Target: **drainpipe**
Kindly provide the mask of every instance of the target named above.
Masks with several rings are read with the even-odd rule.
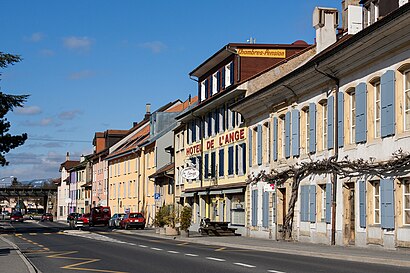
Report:
[[[339,121],[338,112],[338,95],[340,83],[340,79],[335,76],[319,70],[318,67],[318,62],[315,65],[315,70],[319,73],[329,78],[335,82],[336,88],[335,92],[334,111],[334,149],[334,153],[333,158],[338,162],[339,145],[338,140],[338,119]],[[332,193],[332,214],[331,225],[332,223],[331,232],[331,245],[336,245],[336,202],[337,186],[338,178],[336,172],[333,172],[333,176],[332,178],[333,182]]]

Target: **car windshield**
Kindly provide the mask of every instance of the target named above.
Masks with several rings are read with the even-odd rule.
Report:
[[[13,212],[12,215],[15,216],[22,216],[22,213],[20,212]]]
[[[129,218],[143,218],[143,215],[139,213],[131,213],[129,216]]]

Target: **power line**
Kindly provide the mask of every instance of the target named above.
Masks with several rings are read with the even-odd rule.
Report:
[[[29,137],[28,140],[39,141],[58,142],[68,142],[85,143],[91,143],[91,141],[79,140],[72,140],[56,139],[39,138],[33,138]]]

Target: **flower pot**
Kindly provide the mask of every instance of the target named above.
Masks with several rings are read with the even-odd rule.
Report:
[[[185,237],[185,238],[189,237],[189,230],[185,231],[186,230],[181,230],[180,234],[181,232],[181,237]]]
[[[159,227],[159,234],[161,235],[165,235],[166,233],[166,228],[165,227],[161,227],[160,229]]]
[[[165,230],[166,230],[165,232],[167,236],[174,236],[178,235],[178,230],[176,228],[170,227],[166,227]]]

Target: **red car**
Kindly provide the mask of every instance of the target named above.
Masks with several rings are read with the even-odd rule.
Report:
[[[126,229],[133,228],[133,227],[138,229],[139,228],[144,229],[145,227],[146,221],[144,217],[141,213],[127,213],[120,222],[120,227]]]
[[[10,222],[23,222],[23,217],[22,213],[18,211],[14,211],[14,213],[13,211],[10,217]]]
[[[98,206],[100,207],[95,207],[91,209],[89,220],[89,226],[91,227],[95,225],[103,225],[108,226],[109,221],[111,217],[110,207]]]
[[[83,221],[84,226],[85,225],[88,225],[89,223],[90,213],[85,213],[87,214],[80,215],[82,216],[77,219]]]
[[[53,222],[53,215],[50,213],[46,213],[42,215],[41,220],[42,222],[47,220],[51,222]]]

